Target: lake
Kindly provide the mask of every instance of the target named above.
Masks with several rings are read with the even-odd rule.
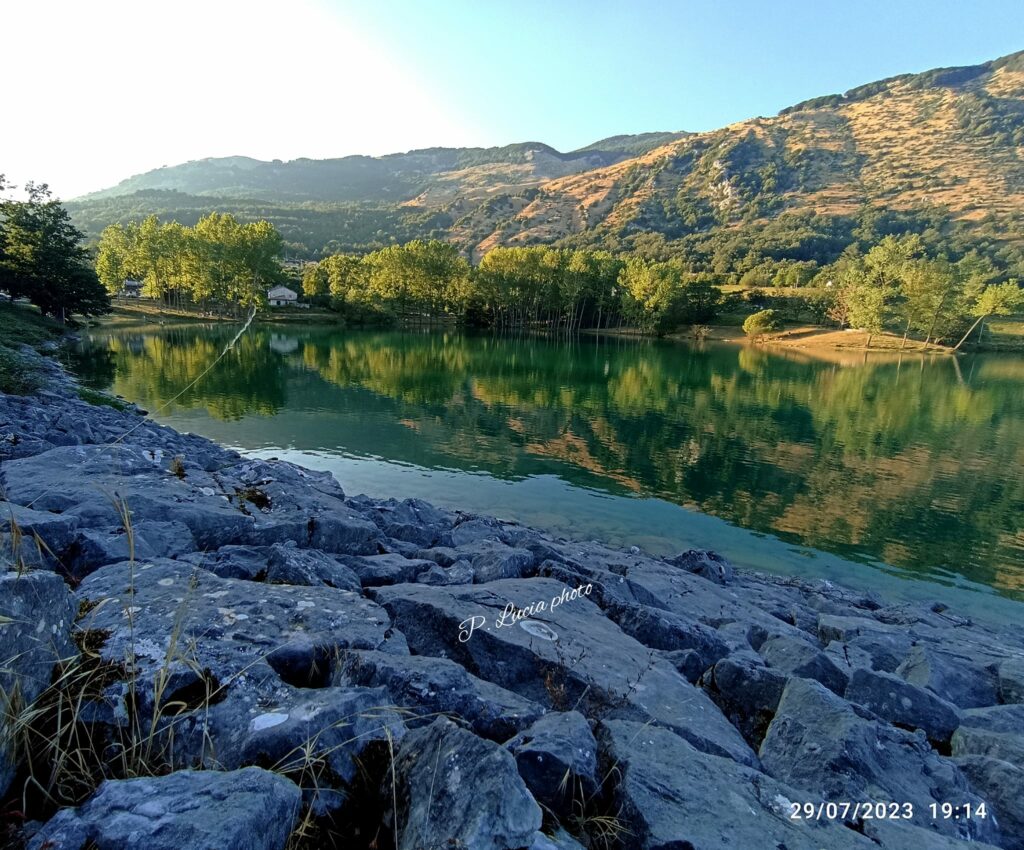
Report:
[[[1020,616],[1015,601],[1024,597],[1024,358],[1012,356],[935,357],[847,354],[816,360],[798,352],[720,344],[687,344],[607,337],[564,340],[478,336],[439,332],[380,332],[264,326],[254,328],[194,386],[188,386],[214,363],[236,327],[191,326],[94,329],[68,357],[85,384],[119,394],[146,407],[157,421],[201,434],[255,456],[278,457],[335,473],[349,494],[424,498],[439,504],[526,522],[564,536],[599,540],[663,554],[690,547],[713,548],[743,566],[780,573],[821,577],[914,599],[943,599],[974,610]]]

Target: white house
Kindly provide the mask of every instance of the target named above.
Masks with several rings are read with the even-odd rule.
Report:
[[[269,305],[273,307],[289,306],[293,306],[297,303],[298,296],[296,292],[285,286],[279,286],[269,290],[267,294]]]
[[[129,297],[136,298],[140,297],[143,285],[142,281],[130,279],[124,280],[120,295],[124,297]]]

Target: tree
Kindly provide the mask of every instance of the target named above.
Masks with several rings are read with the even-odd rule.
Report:
[[[775,310],[767,309],[748,316],[744,322],[742,328],[745,334],[755,340],[767,333],[779,332],[782,328],[782,324]]]
[[[329,277],[326,270],[321,263],[308,265],[304,270],[302,280],[302,286],[303,294],[310,298],[328,294]]]
[[[131,261],[134,248],[134,233],[119,224],[112,224],[102,231],[95,265],[98,278],[104,286],[109,295],[115,295],[121,291],[126,280],[132,277]]]
[[[60,202],[52,198],[46,185],[28,183],[25,188],[27,200],[0,199],[0,288],[12,298],[25,297],[45,314],[64,321],[73,314],[89,316],[101,314],[110,310],[109,300],[103,287],[90,266],[88,252],[80,245],[84,235],[72,225],[68,213]]]
[[[977,318],[953,349],[958,351],[976,327],[989,317],[993,315],[1009,315],[1024,309],[1024,292],[1016,281],[1010,281],[1005,283],[986,287],[979,297],[972,311]]]

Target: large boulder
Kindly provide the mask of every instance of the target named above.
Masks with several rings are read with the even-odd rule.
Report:
[[[760,660],[740,653],[718,661],[702,682],[705,689],[748,743],[755,748],[759,747],[770,723],[776,712],[781,697],[789,678],[786,674],[766,667]]]
[[[572,588],[577,598],[567,598],[570,588],[554,580],[535,578],[493,582],[483,585],[440,587],[412,584],[372,589],[373,597],[391,614],[414,654],[451,658],[478,676],[555,710],[579,709],[589,716],[614,711],[622,715],[658,723],[677,731],[699,748],[755,765],[756,756],[705,693],[691,685],[668,661],[622,632],[587,597],[585,588]],[[505,611],[524,610],[535,605],[535,615],[514,621],[502,618]],[[536,609],[543,602],[546,610]]]
[[[594,795],[598,787],[597,764],[597,745],[587,720],[578,712],[549,712],[506,744],[515,758],[519,772],[534,797],[548,809],[563,817],[574,814],[574,807]]]
[[[666,562],[719,584],[725,585],[730,583],[734,577],[734,570],[731,564],[723,557],[712,551],[691,549],[666,559]]]
[[[116,446],[71,446],[52,449],[42,454],[5,463],[2,475],[10,501],[24,505],[33,504],[35,509],[68,513],[92,528],[114,532],[123,527],[122,510],[130,510],[134,524],[145,521],[178,522],[188,528],[199,548],[210,549],[233,544],[269,545],[291,541],[300,546],[336,553],[369,554],[377,551],[382,537],[376,525],[345,504],[343,491],[329,474],[310,471],[281,461],[240,460],[213,473],[196,467],[182,477],[171,471],[173,457],[162,448],[147,449],[121,443]],[[117,504],[104,495],[117,492]]]
[[[98,791],[79,808],[62,810],[37,833],[29,844],[29,850],[214,850],[284,850],[297,821],[301,803],[300,789],[287,778],[253,767],[231,772],[182,771],[159,777],[103,782]]]
[[[341,563],[336,559],[317,549],[300,549],[290,541],[284,544],[274,544],[269,550],[265,580],[270,583],[313,586],[320,585],[357,592],[361,592],[362,586],[359,578],[353,570]]]
[[[786,848],[790,850],[878,850],[877,844],[834,821],[791,818],[793,803],[820,799],[820,795],[800,792],[740,764],[699,751],[668,730],[630,721],[608,720],[601,725],[598,738],[608,761],[615,766],[619,780],[614,784],[612,808],[629,838],[627,846],[641,850],[661,850],[749,848]]]
[[[480,738],[442,717],[428,726],[411,732],[404,738],[395,757],[394,772],[396,779],[398,850],[418,850],[435,847],[464,847],[476,850],[518,850],[531,845],[542,822],[541,810],[528,791],[509,752],[496,744]]]
[[[352,650],[345,653],[338,671],[338,681],[343,684],[385,688],[391,701],[397,706],[413,714],[431,718],[439,714],[455,715],[467,723],[476,734],[503,743],[543,715],[543,707],[512,692],[468,673],[463,667],[448,659],[381,652]]]
[[[341,655],[348,649],[390,649],[393,636],[387,612],[353,592],[322,586],[271,585],[236,579],[224,579],[183,562],[159,560],[148,563],[109,565],[88,576],[76,593],[85,613],[78,625],[86,641],[97,646],[98,661],[119,669],[126,658],[132,660],[131,673],[126,671],[93,708],[96,719],[112,729],[133,712],[146,722],[159,715],[159,729],[174,745],[175,765],[235,767],[245,763],[254,731],[270,715],[293,717],[308,715],[309,689],[329,687]]]
[[[768,666],[788,675],[813,679],[820,682],[834,692],[841,695],[846,687],[848,679],[847,674],[816,646],[804,640],[785,635],[780,635],[767,640],[759,646],[759,651]]]
[[[961,715],[960,725],[953,734],[951,741],[952,752],[955,756],[970,755],[983,755],[1024,766],[1024,704],[1015,703],[963,711]]]
[[[34,509],[0,500],[0,549],[25,566],[36,566],[52,568],[64,559],[76,537],[78,518]]]
[[[611,603],[606,609],[607,615],[626,633],[646,646],[666,651],[693,650],[698,654],[703,671],[728,654],[729,648],[726,642],[715,629],[672,612],[646,606],[633,604]]]
[[[249,722],[245,738],[233,762],[296,772],[306,759],[319,759],[326,770],[322,770],[318,780],[333,788],[350,785],[356,777],[360,762],[375,746],[379,751],[388,742],[400,741],[405,733],[405,725],[399,713],[394,710],[384,688],[323,688],[297,695],[297,699],[285,708],[269,706]]]
[[[11,720],[34,702],[51,683],[57,666],[72,659],[77,653],[71,634],[76,614],[73,596],[61,578],[51,572],[32,572],[21,574],[12,571],[0,574],[0,795],[6,794],[17,770],[18,754],[9,726]]]
[[[987,806],[986,817],[998,820],[1003,836],[1002,846],[1008,850],[1024,850],[1024,770],[1021,766],[985,756],[968,755],[955,759],[957,765],[965,775],[974,791],[985,799]]]
[[[932,692],[916,686],[893,674],[860,668],[854,671],[846,692],[846,699],[866,708],[892,724],[906,728],[922,730],[931,741],[942,746],[948,745],[950,737],[961,721],[956,707],[940,698]]]
[[[998,702],[998,681],[992,671],[968,658],[927,645],[919,644],[912,649],[907,657],[895,672],[910,683],[932,691],[944,700],[964,709],[978,708],[994,705]]]
[[[873,714],[843,700],[816,681],[798,678],[789,681],[759,752],[764,767],[774,778],[830,801],[891,801],[912,804],[916,812],[927,812],[932,802],[949,800],[976,805],[982,800],[970,791],[965,778],[953,762],[934,753],[923,738],[880,722]],[[943,820],[932,821],[930,827],[956,838],[985,841],[996,836],[992,823]]]
[[[423,559],[411,559],[397,553],[382,554],[344,558],[345,562],[358,578],[362,585],[368,587],[395,584],[415,581],[417,576],[436,565],[431,561]]]
[[[1004,703],[1024,703],[1024,657],[1014,656],[1000,663],[997,669],[999,702]]]
[[[450,531],[455,521],[455,515],[419,499],[408,499],[400,501],[395,499],[375,500],[363,496],[349,501],[351,505],[357,508],[371,519],[387,537],[424,547],[443,546],[451,542]]]

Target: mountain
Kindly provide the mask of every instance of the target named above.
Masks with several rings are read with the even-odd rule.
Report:
[[[418,236],[450,239],[475,257],[495,245],[554,243],[697,257],[709,270],[730,271],[766,260],[829,260],[860,233],[908,230],[953,233],[962,241],[1024,256],[1024,51],[978,65],[901,75],[800,103],[772,117],[752,118],[711,132],[619,135],[565,154],[538,142],[494,148],[431,149],[379,157],[263,162],[242,157],[204,160],[152,171],[67,204],[77,222],[93,235],[111,221],[123,221],[153,212],[189,222],[214,209],[273,220],[298,252],[365,249]]]
[[[88,202],[128,195],[142,191],[171,191],[203,197],[258,199],[275,202],[408,202],[436,185],[444,188],[440,195],[477,193],[520,186],[539,185],[547,180],[613,164],[683,135],[676,133],[649,133],[636,136],[617,136],[566,154],[540,142],[526,142],[491,148],[432,148],[376,157],[358,156],[321,160],[303,158],[287,162],[276,160],[268,162],[240,156],[205,159],[155,170],[126,179],[114,187],[81,197],[80,201]]]

